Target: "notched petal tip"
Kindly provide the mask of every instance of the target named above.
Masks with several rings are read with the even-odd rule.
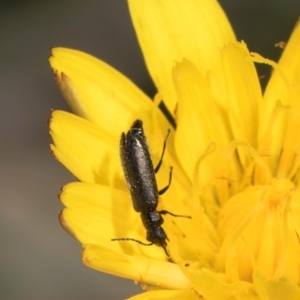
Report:
[[[52,120],[52,117],[50,116],[47,121],[47,125],[49,128]]]
[[[69,76],[64,72],[57,69],[53,67],[51,61],[51,57],[50,59],[50,64],[53,69],[54,75],[55,80],[59,89],[68,105],[69,105],[73,112],[80,116],[84,118],[86,118],[87,115],[86,110],[77,91],[73,82]]]
[[[59,200],[61,201],[62,193],[63,195],[65,186],[63,185],[64,186],[60,186],[60,191],[61,191],[58,195]]]
[[[47,125],[49,128],[50,129],[53,118],[53,114],[54,114],[56,110],[55,110],[51,108],[50,111],[50,116],[47,121]]]
[[[54,146],[51,144],[49,145],[50,155],[51,157],[57,159],[57,158],[54,152],[52,147]]]
[[[68,81],[70,85],[71,81],[69,77],[63,72],[59,72],[59,71],[54,69],[53,71],[54,73],[54,77],[58,84],[68,84]]]
[[[60,76],[58,71],[57,70],[53,70],[54,78],[57,82],[58,81]]]
[[[59,48],[60,47],[57,47],[53,46],[55,47],[50,47],[50,50],[51,56],[55,56],[54,55],[55,50]]]
[[[60,72],[59,70],[53,69],[54,75],[56,82],[64,97],[68,96],[68,95],[74,88],[74,87],[71,80],[64,72]]]
[[[68,186],[73,184],[71,183],[69,184],[68,184],[60,186],[60,189],[61,193],[59,195],[59,199],[61,199],[61,197],[66,191],[67,189],[68,191]]]
[[[59,215],[59,222],[62,228],[70,235],[74,238],[77,239],[76,235],[72,228],[71,228],[67,222],[64,218],[63,215],[63,210]]]

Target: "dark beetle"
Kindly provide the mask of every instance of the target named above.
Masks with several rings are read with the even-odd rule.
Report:
[[[166,247],[168,238],[165,232],[161,226],[164,221],[161,215],[164,214],[169,214],[176,217],[184,217],[191,218],[188,216],[175,215],[167,211],[157,211],[158,197],[167,191],[171,183],[172,177],[172,166],[170,169],[169,183],[166,187],[159,191],[158,190],[155,175],[161,166],[166,144],[166,142],[169,132],[164,142],[163,150],[161,158],[156,168],[154,170],[148,147],[146,138],[143,131],[142,120],[136,120],[131,127],[127,134],[122,133],[120,143],[120,153],[122,166],[133,203],[134,210],[141,213],[141,219],[144,226],[147,231],[147,241],[151,242],[147,244],[131,238],[121,238],[111,239],[114,241],[134,241],[145,246],[149,246],[154,244],[163,248],[167,256],[169,256]]]

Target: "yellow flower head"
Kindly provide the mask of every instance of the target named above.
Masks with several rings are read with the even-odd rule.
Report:
[[[237,42],[224,14],[215,0],[128,0],[130,12],[148,69],[158,90],[153,102],[127,78],[103,62],[82,52],[63,48],[53,48],[50,62],[59,86],[74,114],[54,110],[50,122],[50,133],[53,139],[53,155],[80,180],[64,186],[60,198],[65,207],[60,217],[61,225],[83,245],[83,263],[92,268],[157,287],[131,299],[261,299],[265,300],[300,299],[300,164],[300,24],[296,26],[279,62],[275,63],[249,51],[243,42]],[[159,190],[168,183],[169,166],[173,166],[173,181],[168,191],[159,198],[157,210],[166,210],[176,214],[191,216],[192,220],[165,215],[163,227],[169,239],[167,247],[170,257],[158,246],[146,247],[135,242],[110,241],[115,238],[131,238],[146,243],[146,231],[138,213],[134,210],[121,165],[119,147],[121,132],[127,133],[133,122],[138,119],[142,120],[153,163],[158,164],[165,135],[172,126],[157,107],[162,100],[175,119],[177,129],[172,129],[161,168],[156,177]],[[253,62],[268,64],[274,71],[263,95]]]

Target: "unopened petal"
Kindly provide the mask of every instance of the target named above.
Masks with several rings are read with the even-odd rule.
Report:
[[[155,0],[151,1],[129,0],[129,6],[132,19],[145,59],[148,69],[158,89],[171,112],[174,111],[176,103],[176,95],[173,88],[171,71],[174,65],[175,61],[180,61],[185,58],[193,62],[200,70],[203,77],[209,76],[214,95],[221,103],[224,90],[224,75],[221,66],[220,49],[229,42],[236,40],[229,23],[224,13],[217,2],[213,0],[189,0],[185,1],[177,0]]]

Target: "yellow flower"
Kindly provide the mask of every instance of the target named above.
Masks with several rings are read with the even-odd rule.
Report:
[[[50,123],[50,133],[54,142],[51,146],[54,156],[77,177],[79,181],[63,186],[61,200],[65,206],[60,218],[62,226],[83,245],[83,262],[91,268],[158,287],[132,299],[256,299],[300,299],[300,188],[300,24],[296,26],[278,64],[249,51],[244,43],[237,42],[226,18],[215,0],[128,0],[130,12],[148,69],[158,89],[153,103],[129,80],[105,63],[79,51],[61,48],[54,48],[49,62],[55,73],[59,87],[75,114],[54,110]],[[162,99],[176,120],[176,130],[172,130],[161,170],[157,175],[158,187],[166,186],[170,166],[174,167],[172,187],[159,199],[158,210],[164,209],[176,214],[191,215],[192,220],[165,216],[164,228],[169,238],[170,261],[161,247],[145,247],[133,242],[111,242],[114,237],[127,237],[146,242],[146,234],[138,213],[134,211],[121,167],[119,148],[120,134],[128,131],[134,120],[139,119],[143,121],[154,164],[159,160],[164,137],[171,126],[157,107]],[[269,64],[274,70],[263,96],[253,62]]]

